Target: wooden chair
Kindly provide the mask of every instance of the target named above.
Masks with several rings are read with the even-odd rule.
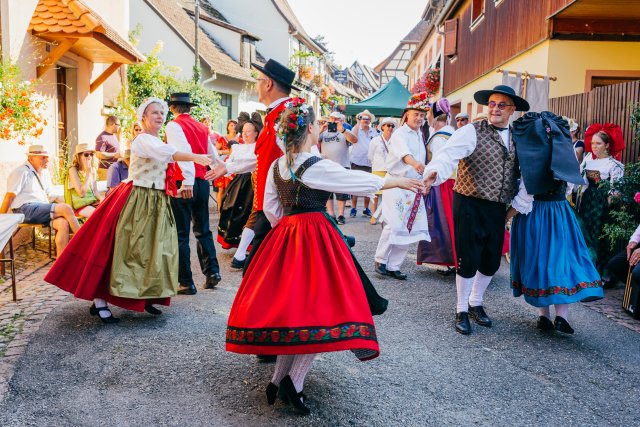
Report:
[[[32,240],[31,244],[33,249],[42,252],[47,253],[50,259],[55,259],[55,256],[53,254],[53,239],[55,234],[55,230],[49,225],[37,224],[21,223],[16,233],[20,230],[27,227],[32,227]],[[48,249],[46,250],[37,247],[36,242],[36,228],[40,228],[43,230],[48,229]]]
[[[16,302],[17,300],[16,278],[15,267],[15,261],[14,257],[12,239],[9,239],[8,245],[9,247],[9,257],[7,258],[0,258],[0,263],[2,263],[2,273],[4,276],[4,269],[5,263],[8,263],[10,268],[13,301]],[[4,257],[4,249],[0,253]]]

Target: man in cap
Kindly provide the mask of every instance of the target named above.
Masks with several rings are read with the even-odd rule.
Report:
[[[400,268],[411,245],[422,240],[430,240],[426,212],[423,195],[400,189],[389,189],[383,191],[381,204],[383,228],[375,254],[375,270],[378,274],[388,276],[400,280],[406,280],[407,275],[401,272]],[[426,157],[426,148],[423,137],[422,130],[426,113],[431,108],[426,93],[422,92],[411,97],[403,114],[403,125],[391,134],[388,145],[389,152],[386,158],[387,174],[393,177],[404,177],[416,179],[420,179],[424,172]]]
[[[350,132],[345,129],[343,125],[342,114],[336,111],[330,113],[328,123],[324,125],[320,125],[319,148],[322,158],[328,159],[333,161],[348,169],[350,168],[349,149],[349,143],[353,144],[358,142],[358,139]],[[338,209],[337,223],[341,225],[345,223],[344,213],[346,202],[349,198],[348,194],[335,193]],[[335,218],[335,213],[333,199],[333,195],[327,202],[327,213],[331,216]],[[335,123],[335,130],[329,131],[329,123]]]
[[[352,147],[350,155],[351,169],[371,172],[371,163],[368,158],[368,153],[370,142],[374,137],[378,136],[378,132],[370,125],[375,121],[375,116],[366,109],[357,116],[358,123],[351,131],[357,138],[357,143]],[[370,218],[372,214],[369,208],[370,198],[364,197],[364,205],[363,216]],[[355,218],[357,214],[357,196],[352,196],[350,216]]]
[[[460,128],[463,126],[467,125],[469,122],[469,118],[468,114],[464,113],[458,113],[455,117],[456,124],[456,128]]]
[[[205,289],[211,289],[217,285],[221,279],[219,265],[209,223],[209,213],[208,208],[210,189],[209,181],[205,180],[206,167],[189,162],[180,161],[178,163],[183,179],[179,184],[178,197],[171,199],[172,210],[175,217],[178,236],[179,258],[179,268],[178,279],[180,286],[178,290],[178,294],[189,295],[196,294],[197,290],[194,283],[192,274],[189,242],[190,228],[193,221],[193,232],[197,240],[197,252],[202,272],[206,276]],[[176,147],[178,151],[199,154],[214,154],[214,149],[209,139],[209,129],[204,125],[196,120],[189,114],[192,107],[197,104],[192,103],[188,93],[172,93],[168,105],[175,119],[166,125],[166,139],[168,144]]]
[[[285,104],[290,98],[291,89],[299,90],[292,85],[295,75],[293,71],[273,59],[269,59],[264,67],[256,64],[251,64],[259,73],[256,86],[260,102],[268,106],[264,122],[264,126],[257,139],[255,147],[256,163],[244,162],[238,165],[232,162],[220,163],[206,175],[207,179],[214,179],[232,173],[239,173],[254,172],[254,198],[255,224],[253,229],[254,235],[251,252],[245,261],[245,272],[248,267],[255,253],[263,240],[271,229],[270,224],[263,212],[264,195],[267,178],[271,164],[278,158],[283,155],[283,151],[277,140],[277,134],[275,128],[281,114],[285,109]]]
[[[80,226],[70,205],[63,203],[50,203],[52,184],[50,175],[47,169],[50,155],[42,145],[31,145],[27,154],[27,161],[11,172],[7,181],[7,191],[0,207],[0,214],[7,213],[10,209],[15,213],[22,213],[25,217],[24,223],[31,224],[41,224],[53,227],[56,231],[55,241],[58,257],[69,242],[69,230],[76,232]]]
[[[499,85],[490,90],[482,90],[475,93],[474,98],[479,105],[488,105],[488,120],[483,120],[458,129],[427,166],[424,174],[426,186],[439,185],[450,177],[457,164],[457,179],[454,189],[453,213],[455,246],[458,263],[456,280],[457,294],[457,304],[455,326],[457,332],[468,335],[471,331],[469,316],[481,326],[490,327],[492,322],[483,308],[483,294],[500,265],[505,223],[506,219],[514,215],[516,211],[526,214],[532,209],[532,199],[521,184],[518,190],[519,167],[509,125],[509,119],[515,111],[529,111],[529,105],[526,100],[516,95],[513,89],[504,85]],[[512,207],[507,211],[509,203]]]

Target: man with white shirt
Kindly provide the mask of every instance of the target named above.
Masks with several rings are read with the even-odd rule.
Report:
[[[370,142],[374,137],[378,136],[378,132],[370,124],[375,121],[375,116],[366,109],[357,116],[358,123],[350,132],[357,137],[357,143],[352,146],[350,154],[351,169],[360,170],[371,173],[371,163],[368,157],[368,153]],[[364,205],[363,216],[370,218],[372,214],[369,208],[370,198],[364,197]],[[356,217],[357,213],[357,196],[352,196],[352,201],[351,206],[350,217]]]
[[[529,111],[529,105],[526,100],[517,96],[511,87],[499,85],[490,90],[482,90],[475,93],[474,98],[479,104],[488,106],[488,120],[484,120],[461,127],[453,134],[444,147],[437,152],[425,170],[425,183],[427,187],[440,184],[448,179],[458,165],[457,179],[454,189],[454,204],[453,209],[455,246],[458,263],[456,280],[457,292],[457,303],[455,327],[457,332],[468,335],[471,331],[469,316],[481,326],[490,327],[492,322],[483,308],[483,294],[500,265],[505,222],[517,212],[525,214],[531,210],[532,199],[521,184],[518,190],[519,167],[509,127],[509,119],[515,111]]]
[[[202,272],[206,276],[205,289],[213,289],[221,279],[219,265],[209,223],[209,213],[208,208],[210,188],[209,181],[205,180],[206,167],[189,162],[178,162],[183,177],[179,189],[179,197],[171,199],[171,205],[175,218],[178,235],[179,255],[179,268],[178,279],[180,286],[177,293],[184,295],[194,295],[197,291],[192,276],[189,241],[190,229],[193,221],[193,231],[197,241],[197,252]],[[166,139],[168,144],[176,147],[178,151],[199,154],[213,154],[213,148],[209,138],[209,130],[206,126],[192,118],[189,113],[193,104],[188,93],[173,93],[170,98],[169,107],[175,118],[166,125]]]
[[[56,230],[55,240],[57,253],[59,257],[69,241],[69,230],[76,232],[80,226],[70,205],[63,203],[50,203],[52,184],[50,175],[47,169],[50,155],[42,145],[31,145],[27,154],[27,161],[11,172],[7,182],[7,190],[0,208],[0,214],[7,213],[10,209],[14,213],[22,213],[25,217],[24,223],[49,225]]]

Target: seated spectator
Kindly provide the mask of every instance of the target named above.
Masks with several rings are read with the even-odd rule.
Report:
[[[640,281],[640,247],[638,247],[640,240],[640,224],[631,237],[626,249],[611,258],[605,266],[602,280],[603,284],[603,288],[613,288],[617,279],[625,283],[627,278],[629,267],[633,265],[632,276],[632,280],[636,281]]]
[[[68,178],[65,188],[65,201],[71,205],[76,215],[85,218],[89,218],[103,198],[97,190],[97,171],[94,162],[94,157],[95,151],[90,148],[88,144],[77,144],[71,168],[69,169]]]
[[[58,257],[69,242],[69,230],[76,232],[80,226],[74,214],[72,207],[65,203],[50,203],[49,199],[51,195],[52,183],[47,168],[49,160],[49,155],[42,145],[31,145],[27,154],[27,161],[11,172],[8,178],[7,187],[7,192],[0,208],[0,213],[6,213],[10,209],[15,213],[21,213],[25,215],[25,224],[41,224],[53,227],[56,231],[55,241]]]
[[[143,129],[141,124],[139,123],[141,122],[135,122],[132,126],[132,130],[131,141],[133,141],[137,136],[143,132]]]
[[[123,156],[115,163],[110,166],[107,175],[107,195],[110,190],[114,188],[124,180],[128,179],[130,160],[131,150],[125,150]]]

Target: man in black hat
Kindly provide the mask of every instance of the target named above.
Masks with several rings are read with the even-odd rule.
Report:
[[[526,214],[532,209],[532,199],[521,184],[518,189],[517,180],[520,173],[514,144],[509,126],[509,119],[515,111],[529,111],[529,104],[508,86],[499,85],[490,90],[482,90],[475,93],[474,98],[479,105],[488,105],[488,119],[463,126],[454,133],[442,150],[438,152],[427,166],[424,174],[427,187],[440,184],[449,178],[457,164],[457,179],[454,189],[453,215],[455,244],[458,263],[456,280],[457,290],[456,331],[462,334],[471,333],[470,317],[481,326],[489,327],[493,324],[482,306],[484,292],[500,265],[505,223],[517,211]]]
[[[284,154],[282,148],[278,145],[275,127],[287,101],[291,99],[289,95],[292,89],[299,89],[292,85],[296,74],[288,68],[271,58],[263,67],[256,64],[251,65],[259,71],[256,87],[260,102],[267,106],[267,112],[264,122],[264,126],[258,137],[255,148],[257,160],[255,166],[243,162],[242,169],[231,162],[221,163],[206,175],[206,179],[215,179],[229,173],[239,173],[254,172],[255,176],[254,183],[254,197],[255,225],[253,229],[255,233],[252,243],[252,250],[245,262],[245,271],[262,241],[271,229],[270,224],[263,212],[264,191],[271,163]]]
[[[206,278],[204,288],[211,289],[217,285],[221,279],[218,262],[209,223],[209,216],[208,205],[210,189],[209,181],[205,180],[206,167],[189,162],[178,162],[183,179],[179,184],[178,197],[171,199],[171,205],[175,218],[178,235],[179,255],[179,294],[188,295],[196,294],[197,290],[193,280],[191,268],[189,240],[191,222],[193,222],[193,231],[197,241],[197,252],[202,271]],[[166,138],[168,144],[176,146],[179,151],[200,154],[212,154],[214,151],[209,139],[209,132],[208,128],[190,116],[191,107],[197,104],[192,103],[188,93],[173,93],[170,98],[169,107],[175,118],[166,125]]]

